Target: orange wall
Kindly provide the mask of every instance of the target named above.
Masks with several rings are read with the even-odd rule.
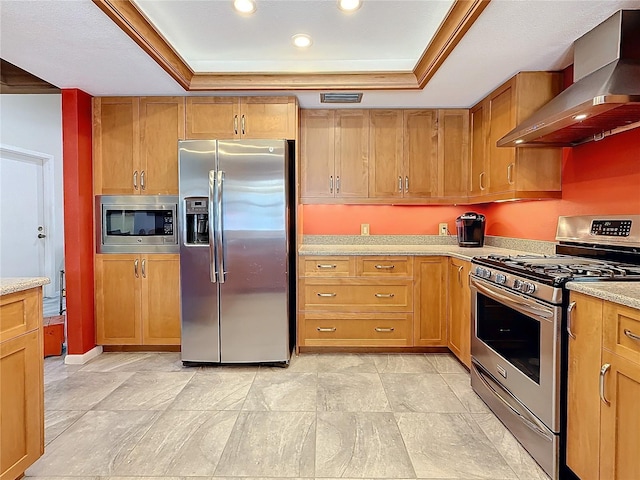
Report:
[[[455,233],[455,217],[466,211],[475,211],[487,215],[487,234],[492,235],[554,241],[558,216],[584,214],[640,214],[640,128],[610,137],[598,142],[592,142],[565,151],[563,166],[563,199],[552,200],[518,202],[463,206],[385,206],[363,205],[305,205],[302,226],[303,234],[360,234],[360,223],[370,223],[370,234],[437,234],[439,222],[447,222],[451,233]]]

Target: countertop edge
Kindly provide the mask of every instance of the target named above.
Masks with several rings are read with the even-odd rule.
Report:
[[[15,293],[42,286],[50,283],[50,279],[47,277],[7,277],[5,278],[0,278],[0,295],[5,295]]]
[[[615,282],[606,281],[602,282],[568,282],[566,287],[570,290],[597,298],[633,308],[640,309],[640,282]]]

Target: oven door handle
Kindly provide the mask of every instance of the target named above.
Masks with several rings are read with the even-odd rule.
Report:
[[[509,306],[523,310],[526,312],[546,319],[553,318],[554,314],[553,311],[538,308],[537,304],[531,303],[521,300],[517,300],[504,294],[500,293],[493,289],[491,289],[480,283],[473,277],[471,277],[471,283],[477,290],[489,297],[492,298],[498,299]]]
[[[493,394],[500,401],[529,428],[533,431],[546,439],[551,440],[551,438],[547,432],[545,427],[536,418],[527,418],[509,403],[498,391],[491,383],[484,373],[482,368],[474,362],[473,365],[478,377],[483,383]],[[511,394],[505,391],[522,409],[526,411],[526,407],[516,398]]]

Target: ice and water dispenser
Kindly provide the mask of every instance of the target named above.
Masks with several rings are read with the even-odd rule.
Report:
[[[191,197],[185,199],[186,225],[186,243],[193,245],[209,244],[209,237],[208,198],[206,197]]]

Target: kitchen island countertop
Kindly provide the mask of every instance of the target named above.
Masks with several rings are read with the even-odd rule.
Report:
[[[0,278],[0,295],[4,295],[18,292],[41,286],[50,283],[50,279],[46,277],[7,277],[5,278]]]

